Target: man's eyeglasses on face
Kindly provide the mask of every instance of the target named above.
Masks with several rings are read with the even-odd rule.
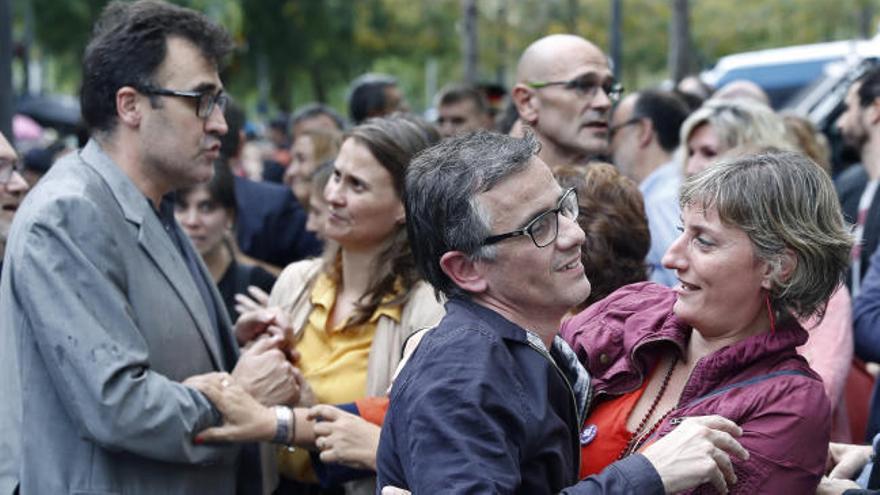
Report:
[[[528,86],[537,89],[558,85],[563,86],[564,89],[573,91],[583,97],[594,98],[600,88],[604,91],[612,103],[619,101],[623,93],[624,89],[620,83],[610,80],[599,82],[594,75],[584,75],[568,81],[536,81],[527,83]]]
[[[11,180],[13,173],[18,172],[20,173],[22,169],[21,165],[18,159],[0,158],[0,184],[5,185]]]
[[[551,244],[556,240],[558,233],[558,216],[562,215],[571,220],[576,220],[579,213],[579,207],[575,188],[570,188],[564,192],[558,202],[556,207],[541,213],[530,221],[522,228],[507,233],[490,236],[483,240],[482,246],[494,244],[509,238],[525,235],[529,236],[533,242],[539,249]]]
[[[147,87],[139,90],[140,92],[150,95],[167,96],[188,98],[196,100],[196,113],[199,118],[206,119],[211,115],[215,107],[219,107],[220,111],[224,112],[228,104],[229,98],[222,90],[216,93],[207,90],[197,91],[189,91],[173,90],[162,88]]]

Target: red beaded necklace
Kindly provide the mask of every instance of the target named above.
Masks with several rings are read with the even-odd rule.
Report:
[[[675,408],[670,409],[646,430],[647,423],[655,411],[666,390],[679,357],[676,357],[671,363],[668,369],[658,392],[648,410],[622,451],[618,456],[618,460],[622,459],[635,452],[663,421]]]

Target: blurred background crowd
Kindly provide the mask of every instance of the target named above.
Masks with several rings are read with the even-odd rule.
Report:
[[[301,369],[315,396],[302,405],[348,403],[367,396],[383,396],[394,366],[377,371],[367,356],[378,344],[386,320],[415,327],[412,318],[436,316],[436,300],[428,304],[414,268],[405,261],[411,255],[397,207],[377,197],[358,204],[362,176],[382,175],[381,186],[400,195],[405,167],[414,154],[443,139],[483,129],[519,137],[533,132],[542,145],[540,156],[551,166],[563,188],[575,188],[582,213],[577,219],[586,236],[583,263],[592,286],[590,298],[571,309],[577,313],[628,283],[650,280],[672,287],[676,272],[660,262],[680,232],[678,193],[681,181],[741,151],[799,150],[835,180],[839,202],[856,239],[846,279],[820,316],[800,322],[812,335],[799,351],[822,378],[833,410],[831,440],[849,443],[868,441],[880,430],[880,407],[869,404],[877,370],[867,363],[880,361],[880,344],[873,334],[880,301],[880,270],[869,270],[880,238],[880,200],[875,200],[880,166],[880,36],[874,34],[880,3],[869,0],[818,1],[556,0],[419,1],[195,0],[175,2],[203,12],[231,31],[236,48],[222,76],[230,103],[223,109],[227,127],[212,181],[173,192],[175,217],[208,267],[232,321],[265,305],[282,307],[299,318]],[[76,97],[79,59],[103,0],[0,0],[0,130],[16,148],[22,168],[4,179],[0,199],[9,220],[24,196],[59,157],[85,144],[88,139]],[[521,54],[536,38],[562,32],[576,33],[606,48],[613,79],[601,80],[594,74],[566,80],[540,77],[553,71]],[[306,454],[277,451],[282,478],[294,483],[317,481]],[[554,85],[588,102],[583,110],[559,110],[551,116],[550,95],[541,109],[530,106],[538,91]],[[324,355],[319,329],[369,326],[369,339],[332,343],[343,351]],[[326,220],[329,211],[347,211],[368,221],[349,232]],[[568,143],[570,122],[590,128],[590,142]],[[315,258],[304,272],[281,271],[292,262]],[[335,305],[348,305],[344,317],[328,315]],[[386,133],[405,150],[388,152]],[[355,356],[356,372],[340,356]],[[9,221],[3,220],[0,238],[4,243]],[[298,306],[307,290],[310,306]],[[378,124],[370,118],[395,116]]]

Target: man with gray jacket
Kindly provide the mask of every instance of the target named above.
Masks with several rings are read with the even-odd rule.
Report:
[[[0,292],[0,477],[0,493],[43,494],[121,493],[136,494],[235,493],[242,448],[198,445],[191,440],[198,431],[221,420],[218,413],[201,393],[181,383],[191,376],[231,369],[231,378],[268,405],[293,400],[298,393],[293,368],[277,348],[279,339],[260,342],[240,357],[223,304],[207,270],[174,220],[171,204],[162,197],[174,189],[210,179],[226,125],[222,114],[226,99],[217,68],[230,46],[227,33],[197,12],[152,0],[132,3],[113,2],[103,12],[83,59],[82,111],[93,137],[86,146],[58,162],[19,208],[7,243]]]

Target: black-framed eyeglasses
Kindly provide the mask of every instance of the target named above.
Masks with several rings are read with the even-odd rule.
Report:
[[[600,88],[605,92],[611,102],[615,103],[619,101],[624,91],[624,87],[620,83],[613,80],[603,82],[599,82],[594,75],[584,75],[567,81],[535,81],[527,83],[528,86],[537,89],[558,85],[563,87],[564,89],[573,91],[582,97],[594,98]]]
[[[22,171],[22,164],[17,158],[13,159],[7,158],[0,158],[0,184],[5,185],[11,180],[13,173]]]
[[[533,242],[539,249],[551,244],[556,240],[558,233],[559,214],[571,220],[576,220],[579,213],[579,206],[575,188],[569,188],[561,196],[555,208],[542,212],[520,229],[506,233],[491,236],[484,239],[481,245],[485,246],[497,243],[506,239],[524,235],[529,236]]]
[[[208,119],[216,106],[220,108],[221,112],[224,112],[228,104],[229,98],[222,90],[216,93],[207,90],[199,91],[190,91],[174,90],[163,88],[148,87],[138,90],[149,95],[167,96],[188,98],[196,100],[196,115],[202,119]]]
[[[620,130],[628,126],[638,123],[642,120],[642,117],[631,117],[631,118],[619,124],[615,125],[609,127],[608,132],[608,136],[609,140],[613,138],[616,133]]]

